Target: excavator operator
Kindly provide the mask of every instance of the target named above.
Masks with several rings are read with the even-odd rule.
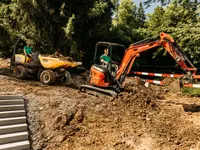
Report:
[[[117,76],[116,75],[116,73],[118,69],[118,65],[116,64],[112,64],[111,66],[111,62],[113,62],[114,63],[110,57],[109,54],[109,49],[107,48],[104,49],[104,53],[105,54],[101,55],[100,59],[101,65],[109,69],[111,72],[110,72],[113,77]]]
[[[107,67],[108,67],[108,66],[111,61],[111,59],[109,55],[108,57],[109,51],[109,49],[107,48],[104,49],[104,53],[102,56],[101,54],[100,61],[102,65],[102,66]]]

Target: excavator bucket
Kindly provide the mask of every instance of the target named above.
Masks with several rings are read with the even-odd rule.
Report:
[[[177,93],[181,91],[181,83],[179,79],[165,78],[163,81],[164,84],[166,88],[167,88],[171,91]]]
[[[169,86],[168,84],[168,88],[170,89],[170,91],[177,93],[181,91],[181,85],[179,80],[177,80],[173,81]]]

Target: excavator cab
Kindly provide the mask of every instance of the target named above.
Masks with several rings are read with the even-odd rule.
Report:
[[[116,77],[119,65],[120,65],[124,55],[125,51],[125,46],[120,44],[107,42],[98,42],[95,47],[94,57],[93,61],[93,65],[91,66],[90,73],[90,85],[82,85],[79,89],[83,92],[87,89],[94,91],[96,91],[114,96],[114,97],[118,94],[115,92],[119,92],[118,85],[115,89],[113,85],[117,85],[116,80]],[[101,56],[104,55],[104,49],[106,48],[109,50],[108,55],[110,58],[110,60],[107,66],[102,65],[101,62]]]
[[[94,55],[93,64],[101,64],[100,59],[100,58],[104,53],[104,49],[107,48],[108,48],[109,51],[108,56],[111,58],[112,62],[110,63],[115,63],[119,65],[121,63],[125,50],[125,46],[120,44],[107,42],[98,42],[95,47],[95,51]]]
[[[90,82],[91,84],[103,87],[107,87],[110,82],[114,82],[113,80],[115,79],[119,64],[120,64],[124,55],[125,50],[125,46],[120,44],[107,42],[98,42],[95,47],[94,59],[93,60],[93,65],[91,68],[91,78]],[[108,56],[111,60],[107,65],[103,65],[101,62],[101,58],[104,54],[105,47],[107,50],[108,48]]]

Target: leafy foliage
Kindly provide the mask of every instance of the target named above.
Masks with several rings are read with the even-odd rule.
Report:
[[[138,7],[132,0],[58,0],[6,0],[0,0],[0,55],[6,57],[10,57],[12,53],[12,46],[16,41],[17,37],[20,37],[20,42],[31,41],[32,46],[35,51],[39,51],[43,53],[52,53],[59,48],[65,55],[69,55],[75,59],[83,61],[84,65],[89,65],[92,59],[95,45],[97,41],[110,41],[123,44],[127,47],[132,43],[152,36],[157,35],[161,32],[166,32],[172,35],[186,54],[196,63],[200,63],[199,51],[200,43],[200,8],[198,0],[146,0],[145,2],[146,6],[150,5],[155,2],[161,2],[162,5],[167,5],[164,7],[158,6],[153,13],[146,16],[144,7],[141,2]],[[158,51],[155,56],[163,54],[163,52]]]
[[[164,9],[161,7],[157,7],[154,12],[154,13],[149,15],[148,17],[149,17],[148,21],[146,22],[147,30],[148,35],[150,36],[158,34],[161,32],[166,32],[172,35],[176,41],[180,46],[185,53],[192,59],[194,63],[199,63],[200,61],[200,57],[199,59],[200,53],[200,34],[199,25],[200,21],[199,18],[198,5],[194,5],[194,1],[190,3],[188,0],[182,1],[182,3],[181,4],[177,3],[177,0],[174,1],[174,2],[169,5]],[[161,54],[159,52],[155,54],[157,55]]]
[[[115,38],[111,39],[114,40],[118,42],[123,43],[128,46],[135,41],[141,39],[140,34],[138,29],[144,25],[145,18],[144,9],[142,5],[142,3],[141,2],[138,9],[136,5],[132,0],[121,0],[121,1],[117,8],[117,12],[115,14],[115,18],[113,19],[113,23],[112,30],[114,33]]]
[[[173,0],[147,0],[143,3],[148,7],[153,3],[160,2],[162,6],[165,5],[167,5],[175,1]],[[200,2],[197,1],[199,0],[186,0],[188,1],[183,0],[179,0],[175,2],[178,4],[183,4],[186,3],[184,4],[189,3],[191,4],[192,2],[194,6],[195,5]]]
[[[141,28],[142,27],[143,27],[145,22],[146,16],[145,17],[145,12],[142,2],[140,2],[139,5],[137,12],[137,17]]]
[[[0,27],[7,32],[8,37],[11,38],[10,42],[5,46],[6,39],[3,43],[5,48],[1,47],[3,49],[10,47],[7,45],[12,45],[17,38],[17,36],[20,36],[22,40],[30,40],[35,51],[40,51],[43,53],[53,53],[56,49],[60,49],[66,54],[73,54],[69,51],[73,51],[73,53],[79,54],[81,50],[87,49],[86,48],[87,43],[91,38],[95,38],[99,36],[103,38],[105,35],[103,34],[108,32],[111,25],[111,18],[113,5],[111,1],[109,0],[104,1],[100,0],[85,0],[87,1],[77,0],[74,1],[70,0],[59,0],[61,1],[54,0],[50,1],[46,0],[16,0],[8,1],[10,0],[5,0],[0,2]],[[75,59],[77,55],[73,55]],[[2,37],[5,36],[1,34]]]

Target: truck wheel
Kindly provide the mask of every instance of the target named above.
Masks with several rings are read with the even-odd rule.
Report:
[[[68,84],[72,84],[72,80],[71,75],[68,71],[65,71],[65,75],[61,78],[61,82],[67,83]]]
[[[27,72],[25,67],[21,65],[18,65],[14,67],[13,72],[14,76],[20,79],[26,79],[27,77]]]
[[[55,73],[51,70],[43,70],[40,75],[40,81],[45,84],[51,84],[55,82],[56,78],[56,77]]]

